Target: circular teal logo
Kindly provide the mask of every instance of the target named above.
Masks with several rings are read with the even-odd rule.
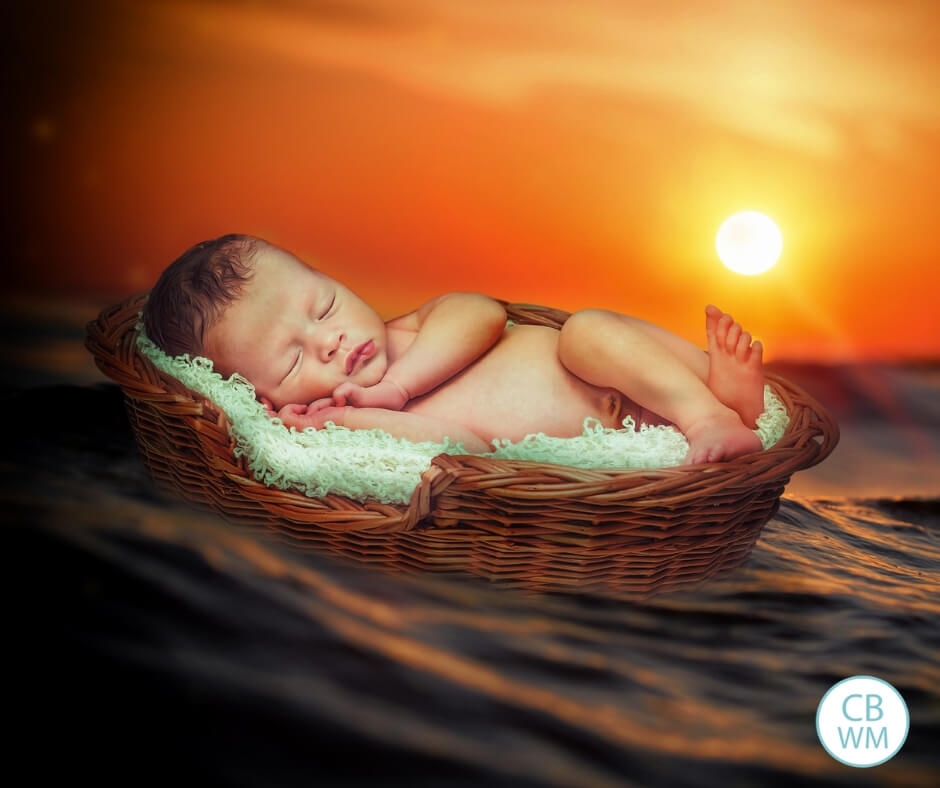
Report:
[[[835,684],[826,692],[818,705],[816,719],[817,734],[822,745],[833,758],[850,766],[864,768],[875,766],[888,761],[901,749],[908,735],[910,720],[907,705],[898,691],[889,683],[876,677],[861,675],[847,678]]]

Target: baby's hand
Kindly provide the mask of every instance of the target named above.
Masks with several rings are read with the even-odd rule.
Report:
[[[335,407],[333,397],[327,397],[315,401],[307,405],[294,403],[286,405],[276,412],[270,402],[262,397],[262,403],[270,416],[279,418],[286,427],[293,427],[300,430],[310,427],[321,429],[327,421],[331,421],[338,426],[343,426],[345,418],[346,407]]]
[[[402,409],[409,399],[407,392],[399,385],[389,380],[383,380],[371,387],[363,387],[353,383],[342,383],[333,392],[333,400],[336,405],[350,404],[357,407],[381,408],[398,411]]]

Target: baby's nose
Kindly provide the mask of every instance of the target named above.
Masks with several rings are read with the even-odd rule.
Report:
[[[320,332],[318,338],[319,350],[321,358],[325,361],[329,361],[333,359],[336,353],[340,348],[346,337],[345,333],[341,330],[337,329]]]

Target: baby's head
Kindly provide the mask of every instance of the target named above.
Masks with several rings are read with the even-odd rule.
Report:
[[[216,239],[198,243],[183,254],[164,270],[151,292],[143,311],[143,321],[147,335],[168,355],[175,356],[187,353],[193,356],[204,355],[208,330],[219,319],[226,308],[241,296],[253,273],[252,259],[264,241],[247,235],[229,234]]]
[[[162,274],[144,307],[144,325],[148,336],[171,357],[184,353],[212,358],[215,370],[227,376],[236,371],[254,384],[257,394],[277,408],[289,403],[307,403],[330,394],[340,384],[347,381],[364,386],[374,385],[384,377],[388,362],[385,324],[379,315],[344,285],[309,267],[289,253],[258,238],[241,235],[228,235],[198,244],[174,261]]]

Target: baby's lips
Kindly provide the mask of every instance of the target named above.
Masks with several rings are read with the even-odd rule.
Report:
[[[346,374],[350,374],[360,359],[369,359],[375,352],[375,345],[373,340],[370,340],[352,351],[347,358],[346,363]]]

